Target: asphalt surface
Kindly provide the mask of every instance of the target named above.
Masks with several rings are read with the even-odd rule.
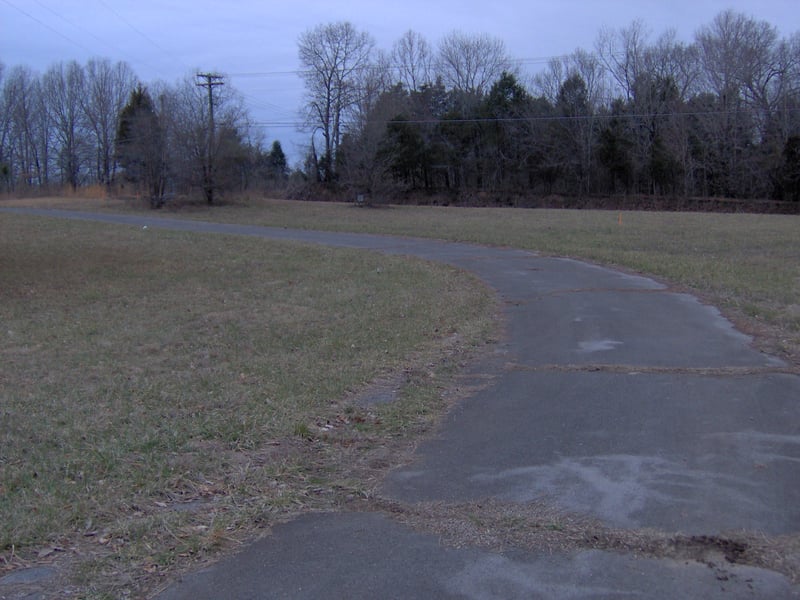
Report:
[[[505,304],[508,335],[483,362],[471,368],[490,382],[453,408],[435,435],[420,444],[411,463],[389,473],[380,490],[382,497],[410,505],[420,502],[456,503],[491,498],[511,503],[546,503],[557,510],[592,518],[607,526],[633,531],[645,529],[722,539],[743,530],[768,535],[793,534],[800,529],[800,380],[778,359],[762,354],[715,309],[650,279],[571,260],[541,257],[531,252],[382,236],[315,232],[194,222],[149,217],[40,211],[46,215],[196,231],[250,235],[422,257],[470,270],[492,286]],[[581,550],[552,554],[539,551],[451,545],[432,532],[410,528],[382,511],[310,514],[274,528],[272,534],[239,553],[172,584],[158,596],[159,600],[234,598],[800,598],[800,589],[778,573],[719,560],[658,559],[617,552]]]

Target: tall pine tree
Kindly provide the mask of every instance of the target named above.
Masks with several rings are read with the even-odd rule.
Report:
[[[120,114],[117,130],[116,143],[117,160],[124,171],[126,180],[138,186],[139,190],[147,194],[152,208],[163,207],[166,178],[165,144],[163,128],[148,91],[140,84],[134,89],[128,102]]]

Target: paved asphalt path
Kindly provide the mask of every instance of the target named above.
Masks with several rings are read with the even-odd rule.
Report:
[[[633,530],[650,528],[675,534],[720,536],[743,530],[772,536],[800,531],[800,379],[779,360],[761,353],[715,309],[653,280],[571,260],[541,257],[532,252],[383,236],[303,231],[135,216],[40,211],[53,216],[212,233],[241,234],[415,256],[470,270],[493,287],[505,304],[508,335],[475,370],[491,377],[490,383],[452,409],[436,434],[419,445],[413,462],[391,472],[382,485],[382,496],[403,503],[432,502],[453,503],[492,498],[513,503],[546,502],[556,509],[595,518],[607,526]],[[551,554],[518,549],[502,551],[445,545],[434,533],[411,529],[381,512],[310,514],[274,528],[272,534],[239,553],[171,585],[157,597],[161,600],[219,598],[649,598],[800,598],[800,589],[778,573],[741,565],[652,558],[593,550]]]

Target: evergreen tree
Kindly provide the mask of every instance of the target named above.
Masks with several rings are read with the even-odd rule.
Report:
[[[286,156],[279,141],[275,140],[270,149],[268,162],[269,166],[270,177],[277,179],[284,179],[288,174],[288,165]]]
[[[800,136],[795,135],[789,137],[785,145],[783,155],[784,161],[783,172],[784,198],[800,203]]]
[[[127,180],[136,184],[148,194],[151,208],[163,207],[166,178],[166,166],[164,156],[164,137],[159,118],[154,108],[152,100],[146,89],[140,84],[134,89],[128,102],[120,114],[117,130],[116,143],[117,160],[123,169]]]

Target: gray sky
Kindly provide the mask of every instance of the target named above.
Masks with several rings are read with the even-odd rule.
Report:
[[[435,45],[442,36],[456,29],[465,33],[487,33],[503,40],[511,57],[522,60],[523,68],[531,73],[540,70],[548,58],[568,54],[577,48],[591,50],[602,27],[620,28],[640,18],[655,36],[674,28],[680,39],[690,42],[696,30],[728,7],[772,24],[785,36],[800,32],[800,0],[406,0],[402,1],[352,0],[335,2],[320,0],[158,0],[0,0],[0,59],[7,67],[24,64],[40,72],[57,61],[75,59],[84,64],[91,56],[127,61],[144,83],[161,80],[171,83],[199,70],[227,73],[229,82],[242,93],[254,119],[262,124],[267,143],[279,138],[290,157],[296,158],[306,137],[295,130],[302,98],[302,83],[294,72],[298,69],[297,41],[300,34],[316,25],[345,20],[374,37],[378,47],[388,50],[405,31],[413,29]]]

